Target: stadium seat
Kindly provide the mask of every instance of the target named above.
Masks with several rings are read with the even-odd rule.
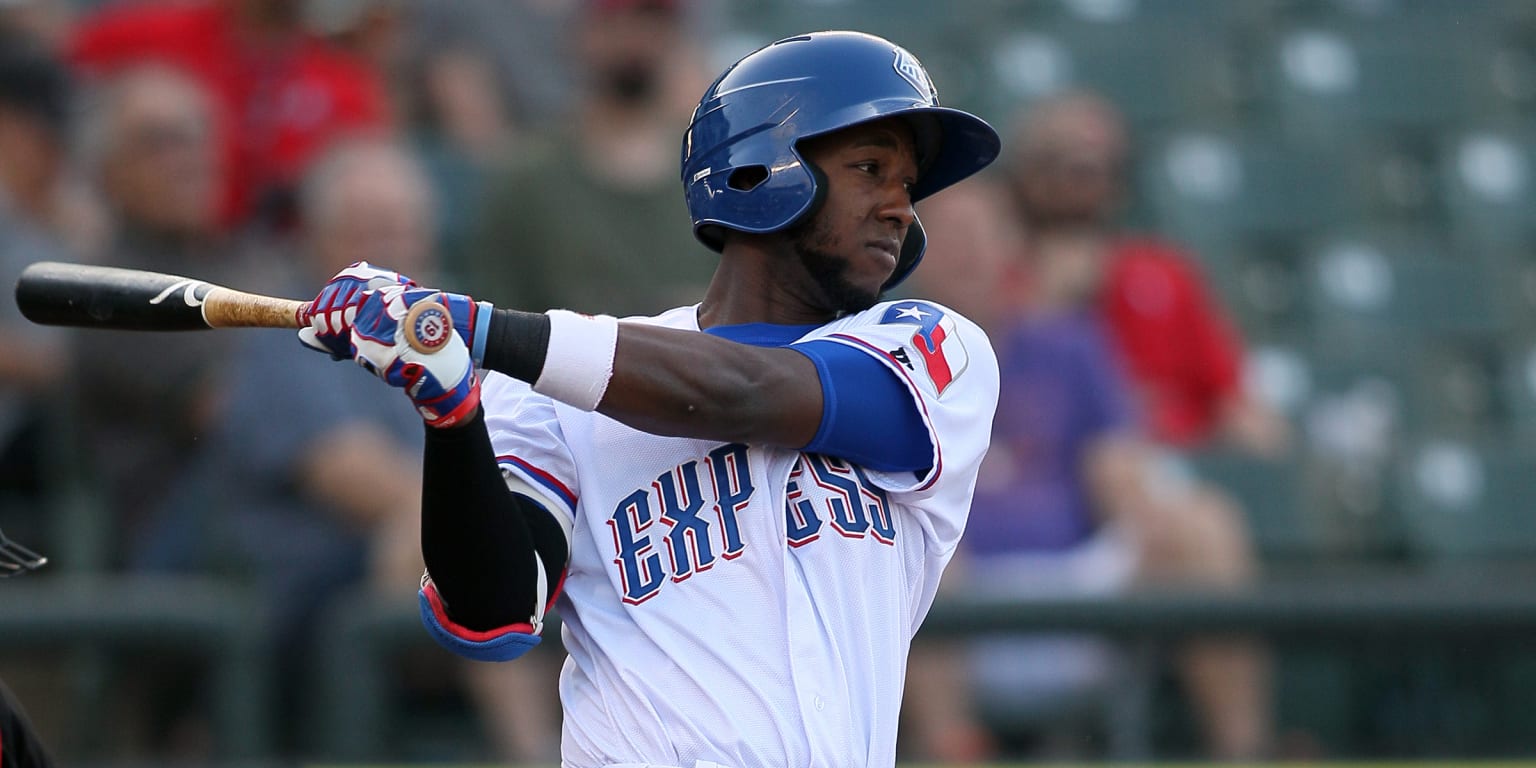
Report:
[[[1260,240],[1239,241],[1215,246],[1197,252],[1211,289],[1225,308],[1230,312],[1244,337],[1250,340],[1292,337],[1306,330],[1308,307],[1304,292],[1307,286],[1296,244],[1283,241]]]
[[[1509,444],[1427,436],[1404,453],[1397,472],[1397,487],[1413,552],[1430,563],[1495,565],[1536,558],[1536,515],[1531,515],[1531,499],[1536,497],[1536,455]]]
[[[1265,109],[1289,134],[1321,141],[1361,133],[1424,139],[1469,119],[1511,111],[1514,99],[1500,75],[1505,49],[1472,27],[1404,15],[1352,24],[1339,23],[1299,25],[1278,32],[1259,67],[1263,95],[1270,100]]]
[[[1363,344],[1399,338],[1410,344],[1416,339],[1445,334],[1490,335],[1502,326],[1487,266],[1474,255],[1456,251],[1445,239],[1427,231],[1389,229],[1363,229],[1321,237],[1308,253],[1309,290],[1314,331],[1332,341]]]
[[[1503,333],[1528,333],[1536,329],[1536,241],[1515,251],[1491,255],[1488,259],[1492,273],[1499,276],[1495,286],[1498,309],[1504,324]]]
[[[1536,137],[1526,130],[1484,126],[1457,131],[1440,143],[1439,174],[1446,207],[1457,241],[1476,247],[1503,250],[1536,244]]]
[[[1449,432],[1475,438],[1491,438],[1507,432],[1508,408],[1506,391],[1503,386],[1504,357],[1497,337],[1465,337],[1454,336],[1430,340],[1420,344],[1412,356],[1411,387],[1406,417],[1406,427],[1415,432],[1432,431]]]
[[[1371,215],[1423,222],[1444,215],[1437,160],[1443,135],[1469,122],[1519,119],[1525,86],[1513,85],[1527,57],[1523,50],[1483,34],[1481,25],[1460,24],[1427,12],[1422,17],[1405,15],[1343,23],[1300,25],[1275,33],[1257,67],[1258,118],[1295,141],[1345,142],[1359,147],[1356,158],[1365,175]]]
[[[1517,39],[1521,29],[1531,29],[1536,23],[1536,7],[1526,0],[1457,0],[1453,3],[1442,0],[1280,0],[1271,20],[1358,29],[1399,25],[1441,25],[1467,38],[1486,39]]]
[[[1526,445],[1536,446],[1536,336],[1526,333],[1505,340],[1500,375],[1502,401],[1505,405],[1511,435]]]
[[[1255,546],[1262,560],[1269,562],[1307,560],[1326,552],[1329,546],[1322,527],[1306,513],[1302,506],[1302,462],[1294,456],[1279,460],[1263,460],[1228,451],[1210,451],[1193,458],[1192,467],[1195,474],[1231,496],[1243,510]]]
[[[1243,87],[1233,51],[1222,36],[1191,34],[1190,29],[1173,24],[1107,24],[1070,19],[1009,29],[994,37],[991,47],[993,92],[997,101],[989,110],[1002,115],[1065,88],[1086,88],[1103,93],[1124,111],[1135,133],[1145,133],[1185,120],[1232,120]]]
[[[1310,541],[1316,542],[1321,558],[1342,559],[1354,557],[1377,560],[1394,560],[1402,553],[1402,532],[1388,487],[1388,474],[1408,418],[1405,412],[1411,396],[1409,352],[1387,345],[1355,348],[1310,338],[1296,348],[1305,365],[1305,398],[1295,415],[1303,461],[1301,508],[1304,512]]]
[[[1152,212],[1160,230],[1203,251],[1216,251],[1237,240],[1295,243],[1307,235],[1359,219],[1363,214],[1362,182],[1346,151],[1337,146],[1306,146],[1263,133],[1196,130],[1181,130],[1154,144],[1141,160],[1142,193],[1152,201]]]

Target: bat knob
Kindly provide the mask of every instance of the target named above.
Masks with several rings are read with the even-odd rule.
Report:
[[[438,301],[424,300],[411,305],[403,320],[404,335],[408,344],[416,351],[425,354],[432,354],[440,350],[452,338],[453,328],[452,318],[446,307]]]

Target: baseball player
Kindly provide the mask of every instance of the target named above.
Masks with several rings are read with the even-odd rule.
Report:
[[[48,750],[37,735],[25,713],[9,689],[0,681],[0,768],[51,768],[54,762]]]
[[[0,768],[50,768],[54,763],[48,750],[36,733],[23,708],[4,682],[0,680]],[[12,540],[0,530],[0,579],[32,572],[44,566],[49,560],[30,549]]]
[[[730,66],[703,95],[683,140],[681,175],[697,238],[721,254],[718,269],[701,303],[642,318],[519,312],[417,286],[402,276],[359,263],[334,277],[311,304],[305,344],[355,361],[408,393],[425,421],[422,617],[433,638],[458,654],[485,660],[512,660],[538,642],[546,611],[558,604],[568,657],[561,677],[563,766],[723,768],[891,766],[908,649],[964,526],[998,394],[998,365],[979,327],[945,307],[919,300],[879,301],[918,265],[926,242],[912,204],[986,167],[999,152],[997,134],[974,115],[942,107],[923,67],[909,52],[880,38],[854,32],[824,32],[780,40]]]

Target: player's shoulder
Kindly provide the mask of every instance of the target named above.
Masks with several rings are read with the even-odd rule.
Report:
[[[693,304],[673,308],[654,315],[644,315],[626,316],[619,319],[623,322],[657,326],[676,329],[691,330],[699,330],[697,316],[699,304]]]
[[[864,311],[848,315],[819,328],[815,333],[819,335],[834,335],[838,333],[853,333],[862,330],[887,329],[900,332],[910,325],[922,329],[944,328],[947,333],[961,333],[968,338],[975,337],[985,338],[985,332],[975,323],[958,311],[934,301],[917,298],[882,301]]]
[[[819,328],[807,336],[806,340],[824,339],[842,342],[885,360],[889,366],[931,396],[938,398],[974,387],[995,390],[997,377],[996,356],[986,333],[975,323],[957,311],[936,302],[920,299],[901,299],[878,303],[869,309],[846,316]]]

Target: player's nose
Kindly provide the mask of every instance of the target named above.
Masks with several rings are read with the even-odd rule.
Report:
[[[905,184],[899,184],[887,189],[880,210],[881,219],[893,224],[902,231],[908,229],[916,219],[916,214],[909,190]]]

